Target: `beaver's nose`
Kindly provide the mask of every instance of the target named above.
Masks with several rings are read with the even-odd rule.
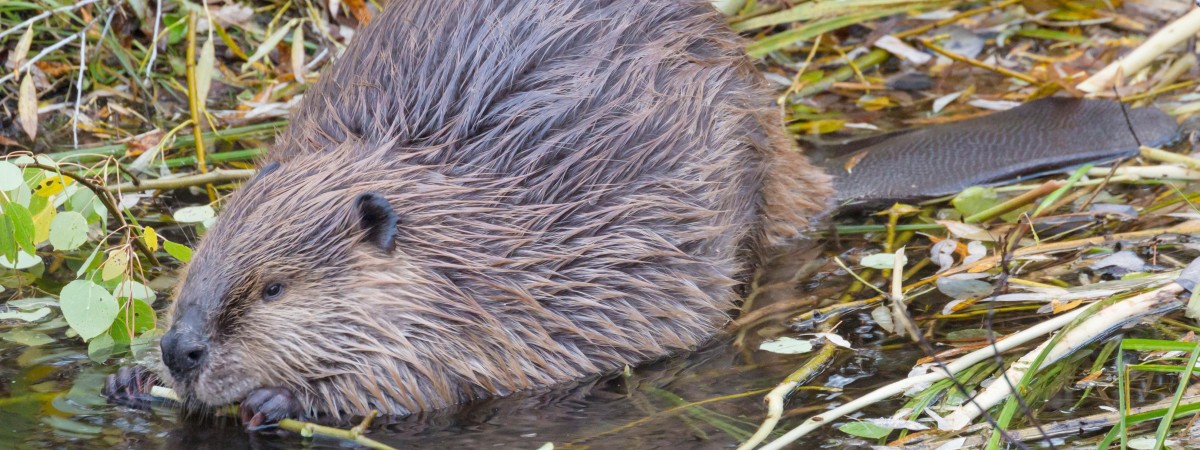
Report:
[[[175,378],[184,378],[202,364],[207,354],[207,345],[202,339],[189,333],[180,333],[175,330],[170,330],[161,341],[161,346],[163,361]]]

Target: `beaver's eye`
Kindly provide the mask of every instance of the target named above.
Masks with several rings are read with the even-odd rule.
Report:
[[[272,283],[266,287],[263,291],[263,298],[266,300],[273,300],[277,298],[282,294],[284,289],[282,283]]]

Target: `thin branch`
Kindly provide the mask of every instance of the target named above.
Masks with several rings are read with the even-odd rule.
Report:
[[[953,53],[946,50],[935,44],[930,40],[921,38],[920,42],[927,48],[934,52],[953,60],[965,63],[969,65],[998,73],[1011,78],[1015,78],[1035,86],[1039,86],[1044,84],[1042,81],[1022,73],[1016,72],[999,66],[988,64],[978,60]]]
[[[234,170],[218,169],[207,173],[173,178],[167,178],[141,181],[136,183],[124,183],[106,188],[111,192],[118,192],[123,193],[156,190],[169,190],[197,186],[226,181],[238,181],[248,179],[257,172],[252,169],[244,169]]]
[[[43,49],[36,55],[29,59],[16,70],[9,74],[0,78],[0,84],[5,83],[26,72],[37,62],[43,58],[72,42],[77,36],[84,35],[87,31],[100,17],[95,17],[83,27],[80,31],[69,36]]]
[[[1171,23],[1152,36],[1130,53],[1107,66],[1103,69],[1077,85],[1077,89],[1092,94],[1105,90],[1119,81],[1120,77],[1133,74],[1150,64],[1156,57],[1186,40],[1200,31],[1200,8],[1195,8],[1187,14]]]
[[[196,71],[196,20],[195,13],[191,12],[188,16],[188,27],[185,59],[188,101],[191,118],[197,165],[198,170],[202,174],[208,173],[204,141],[202,137],[203,104],[204,99],[199,98]],[[211,202],[215,202],[217,198],[216,192],[211,184],[206,184],[205,189]]]
[[[970,353],[952,362],[923,375],[911,377],[894,382],[827,412],[811,417],[783,436],[761,448],[763,450],[778,450],[792,443],[825,424],[830,423],[836,419],[904,392],[911,387],[935,382],[949,377],[978,363],[993,357],[998,353],[1010,350],[1063,327],[1072,321],[1086,309],[1079,308],[1034,325],[1000,340],[995,344]]]
[[[360,424],[350,429],[341,429],[333,427],[319,425],[312,423],[289,419],[283,419],[278,422],[279,428],[299,433],[306,438],[315,435],[319,435],[351,441],[368,448],[390,450],[394,450],[392,447],[374,440],[363,435],[379,412],[374,410],[366,416]],[[182,402],[177,393],[170,388],[161,386],[152,386],[149,393],[151,396],[179,403]],[[231,410],[236,411],[234,406]]]
[[[1072,327],[1052,348],[1046,349],[1052,341],[1046,341],[1014,362],[1002,376],[1009,381],[1005,383],[993,382],[970,401],[944,417],[944,430],[959,430],[965,427],[979,415],[1012,395],[1015,387],[1030,372],[1035,373],[1118,327],[1135,322],[1148,315],[1160,314],[1181,306],[1176,297],[1184,288],[1177,283],[1171,283],[1161,288],[1106,307],[1076,326]],[[1038,367],[1033,367],[1034,363],[1044,351],[1046,354]]]
[[[0,32],[0,39],[19,30],[24,30],[31,24],[46,18],[54,14],[78,9],[96,2],[99,0],[83,0],[69,5],[45,11],[30,18],[14,26],[13,28]]]
[[[783,416],[783,406],[788,396],[798,388],[801,384],[806,382],[819,372],[819,370],[831,361],[837,350],[837,345],[826,340],[821,349],[817,352],[799,368],[787,377],[763,399],[767,405],[767,415],[758,429],[753,435],[739,446],[737,450],[748,450],[752,449],[767,439],[774,430]],[[824,331],[831,332],[831,327]]]
[[[37,163],[30,163],[28,164],[20,164],[17,166],[26,167],[33,167],[62,175],[75,180],[89,189],[99,198],[111,215],[115,216],[121,223],[123,227],[128,227],[123,214],[117,205],[111,193],[103,187],[94,183],[86,177],[71,171],[65,170],[59,167],[45,165]],[[159,266],[161,264],[154,254],[146,245],[142,240],[135,237],[129,237],[128,240],[150,261],[152,265]]]
[[[162,0],[157,0],[155,13],[153,34],[150,44],[151,52],[146,66],[145,77],[146,83],[150,82],[149,78],[157,55],[157,43],[159,38],[162,10]]]

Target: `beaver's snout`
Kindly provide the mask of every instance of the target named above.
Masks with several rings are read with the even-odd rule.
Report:
[[[192,328],[182,328],[177,326],[168,331],[161,340],[161,348],[163,361],[170,371],[172,376],[178,380],[185,380],[194,378],[195,370],[203,364],[208,352],[208,346],[205,338]]]

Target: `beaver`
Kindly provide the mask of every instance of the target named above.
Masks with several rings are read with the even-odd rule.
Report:
[[[363,415],[372,410],[402,415],[574,380],[695,348],[717,332],[735,308],[736,287],[754,248],[777,245],[799,236],[832,194],[829,176],[808,162],[786,133],[763,80],[743,51],[743,41],[704,0],[452,0],[436,2],[391,1],[352,41],[343,55],[305,95],[288,128],[268,151],[259,174],[229,197],[219,218],[202,239],[180,283],[161,344],[162,371],[124,370],[109,380],[104,393],[114,397],[135,395],[153,380],[173,387],[189,407],[205,408],[241,402],[243,421],[252,426],[286,417]]]
[[[856,145],[868,153],[832,154],[821,164],[837,176],[838,196],[826,171],[810,162],[786,133],[763,79],[742,51],[743,42],[705,0],[449,0],[437,2],[391,1],[309,91],[252,180],[228,198],[220,218],[204,236],[176,292],[157,369],[124,368],[107,380],[103,393],[118,403],[139,404],[151,383],[172,385],[191,411],[240,402],[241,419],[251,427],[289,417],[348,417],[373,411],[402,415],[564,383],[696,348],[714,336],[736,309],[737,287],[755,255],[801,238],[814,218],[840,205],[937,195],[1030,172],[1135,154],[1140,143],[1160,143],[1175,133],[1175,121],[1154,108],[1128,112],[1113,101],[1046,99],[989,119],[888,135],[888,142]],[[941,152],[963,148],[954,159]]]

